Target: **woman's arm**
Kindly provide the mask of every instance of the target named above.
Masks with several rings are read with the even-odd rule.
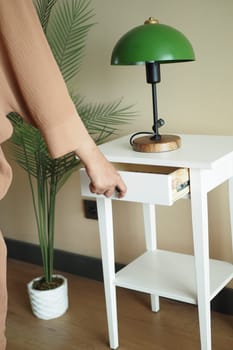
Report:
[[[8,104],[8,110],[17,112],[26,120],[39,128],[48,146],[49,151],[52,157],[56,158],[74,150],[84,164],[91,181],[90,188],[92,192],[104,194],[109,197],[117,187],[120,191],[120,196],[124,195],[126,191],[125,185],[113,166],[108,162],[92,140],[80,118],[70,97],[65,83],[50,49],[37,15],[32,0],[19,1],[15,0],[0,0],[0,61],[3,78],[0,83],[0,87],[4,93],[4,97]]]

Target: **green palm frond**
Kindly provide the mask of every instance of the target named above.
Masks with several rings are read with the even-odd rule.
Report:
[[[57,185],[57,192],[59,190],[68,178],[77,168],[79,163],[73,154],[69,154],[57,159],[52,159],[49,154],[44,140],[39,130],[31,125],[25,122],[15,113],[10,113],[8,116],[14,126],[14,130],[9,147],[17,164],[29,173],[28,174],[38,179],[41,177],[43,171],[43,178],[50,183],[52,177],[56,177]]]
[[[75,104],[80,116],[84,123],[88,131],[97,144],[104,142],[109,136],[116,134],[120,126],[129,122],[129,120],[135,117],[136,113],[132,112],[131,107],[133,106],[122,106],[122,99],[107,104],[103,103],[90,104],[92,103],[85,103],[83,98],[79,97],[80,96],[71,95],[74,103]]]
[[[39,18],[43,29],[46,34],[47,28],[47,27],[51,11],[57,0],[34,0],[35,5],[37,12]]]
[[[48,25],[47,32],[47,38],[55,58],[61,71],[65,81],[67,82],[75,76],[79,70],[84,53],[85,44],[88,32],[93,25],[90,21],[94,15],[92,9],[89,8],[90,2],[89,0],[70,0],[65,2],[61,1],[57,3],[51,15],[51,20]]]
[[[14,158],[21,167],[35,177],[37,176],[37,171],[38,163],[37,154],[43,154],[43,158],[46,158],[47,154],[46,147],[45,143],[40,134],[39,130],[24,122],[18,115],[14,113],[10,113],[8,116],[12,123],[14,127],[14,132],[11,139],[9,146],[11,150],[14,155]]]

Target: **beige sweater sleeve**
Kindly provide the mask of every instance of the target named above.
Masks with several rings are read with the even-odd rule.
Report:
[[[2,125],[4,124],[1,119],[5,118],[6,113],[13,111],[17,112],[27,121],[38,127],[42,133],[48,146],[50,152],[53,157],[58,157],[79,148],[88,137],[88,133],[79,117],[67,90],[66,86],[46,39],[38,18],[33,4],[31,0],[0,0],[0,114],[0,121]]]

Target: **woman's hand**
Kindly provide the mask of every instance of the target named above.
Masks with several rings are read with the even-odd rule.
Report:
[[[119,198],[124,196],[126,192],[126,186],[118,173],[111,163],[110,164],[100,152],[96,157],[86,168],[87,173],[91,180],[90,186],[90,192],[98,194],[103,194],[107,197],[111,197],[116,191]]]
[[[103,194],[107,197],[111,197],[115,193],[117,192],[117,196],[121,199],[125,195],[127,190],[126,186],[121,177],[114,167],[104,156],[96,146],[91,149],[89,156],[81,159],[84,164],[87,173],[91,181],[89,186],[92,193]],[[76,151],[76,155],[77,153],[78,157],[80,152]]]

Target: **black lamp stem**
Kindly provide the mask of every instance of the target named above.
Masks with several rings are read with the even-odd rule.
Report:
[[[162,120],[158,120],[157,99],[157,95],[156,84],[161,81],[160,80],[160,66],[158,62],[146,62],[146,71],[147,83],[150,83],[152,86],[152,92],[153,112],[153,123],[154,123],[152,128],[154,132],[154,134],[152,137],[153,140],[159,140],[162,138],[161,137],[158,130],[161,125],[163,125],[164,121]]]
[[[156,140],[160,140],[161,138],[160,134],[159,133],[158,117],[157,100],[157,93],[156,84],[154,81],[152,84],[151,82],[152,88],[152,95],[153,113],[153,124],[152,128],[154,132],[152,139]]]

